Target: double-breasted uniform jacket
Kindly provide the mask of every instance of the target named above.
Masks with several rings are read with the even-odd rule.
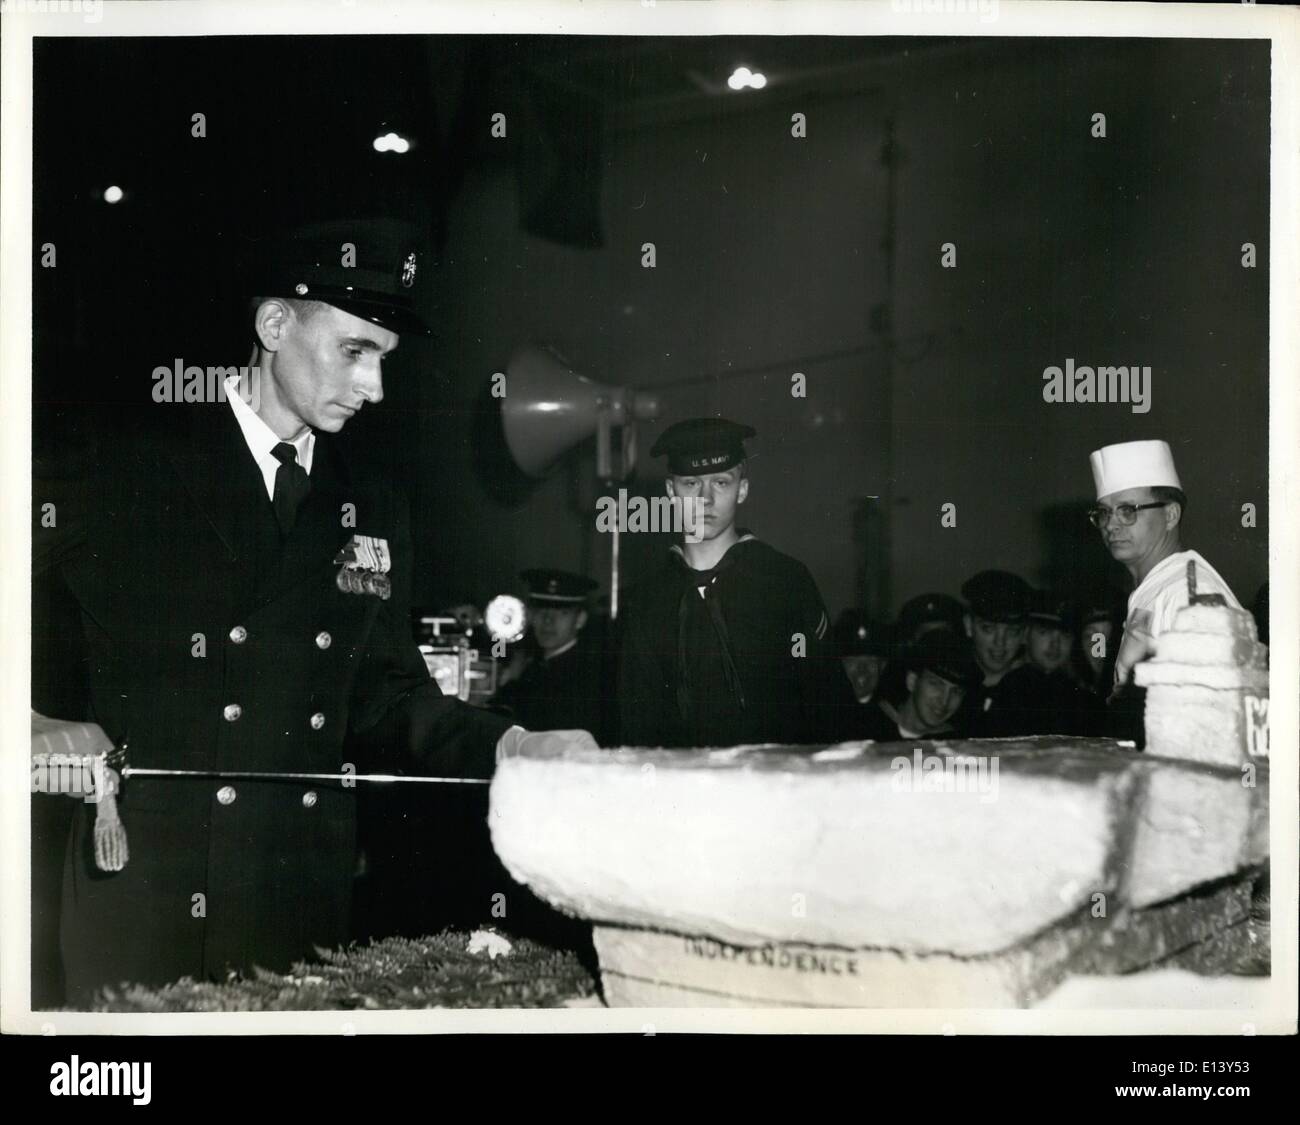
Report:
[[[128,739],[130,766],[205,771],[338,773],[346,770],[344,740],[348,733],[403,758],[409,768],[445,775],[489,777],[506,719],[443,696],[428,675],[409,630],[411,539],[405,506],[381,476],[349,461],[332,435],[317,434],[308,496],[283,543],[263,479],[227,403],[188,407],[168,434],[121,441],[90,479],[64,489],[54,527],[34,530],[36,566],[58,566],[81,610],[89,661],[92,716],[117,744]],[[142,777],[128,780],[118,804],[131,851],[126,869],[110,875],[96,870],[92,852],[93,805],[78,809],[65,864],[61,938],[70,1003],[82,1002],[100,985],[126,980],[156,984],[183,976],[211,977],[257,965],[277,970],[347,938],[355,849],[355,789],[331,782]],[[340,590],[335,556],[356,534],[385,539],[391,552],[391,598]]]

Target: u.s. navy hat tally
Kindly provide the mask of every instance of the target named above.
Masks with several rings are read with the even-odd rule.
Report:
[[[522,571],[521,576],[528,589],[528,602],[537,607],[551,606],[561,608],[584,607],[598,584],[590,578],[571,572],[550,568],[535,568]]]
[[[724,472],[748,458],[744,441],[757,435],[752,427],[720,418],[704,418],[686,419],[669,427],[658,438],[651,449],[651,456],[666,456],[669,474],[686,475]]]
[[[243,282],[248,296],[293,298],[320,301],[395,332],[429,336],[433,332],[415,310],[415,298],[425,265],[414,225],[390,217],[315,223],[258,241]]]

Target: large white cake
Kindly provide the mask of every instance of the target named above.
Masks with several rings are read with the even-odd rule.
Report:
[[[513,877],[562,910],[592,920],[607,1003],[634,1006],[796,1005],[862,1007],[1006,1007],[1033,1004],[1068,974],[1129,973],[1244,928],[1254,875],[1268,857],[1267,656],[1247,613],[1194,596],[1194,576],[1188,576],[1193,600],[1136,675],[1147,688],[1147,755],[1108,740],[1048,738],[795,747],[675,750],[544,747],[502,761],[492,781],[489,820],[494,848]]]
[[[813,753],[806,748],[547,750],[505,759],[492,781],[489,821],[494,847],[511,876],[563,911],[593,920],[607,1002],[624,1006],[765,1003],[846,1006],[1024,1006],[1071,972],[1129,972],[1244,920],[1250,901],[1248,875],[1267,859],[1268,768],[1247,788],[1238,770],[1135,753],[1107,740],[1046,739],[840,746]],[[1202,887],[1226,887],[1221,904],[1186,896]]]

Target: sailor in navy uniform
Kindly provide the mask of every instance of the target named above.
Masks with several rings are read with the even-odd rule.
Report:
[[[905,683],[910,668],[897,654],[910,650],[926,632],[943,629],[959,633],[964,632],[964,607],[960,601],[943,593],[927,592],[909,599],[901,608],[893,633],[894,652],[882,672],[875,694],[878,699],[886,700],[896,708],[902,705],[910,693]]]
[[[89,660],[90,715],[118,746],[129,739],[129,766],[193,771],[200,776],[129,779],[118,802],[131,857],[119,872],[99,870],[91,846],[94,806],[78,807],[65,864],[61,938],[70,1004],[84,1004],[101,985],[130,981],[156,985],[187,975],[202,979],[259,966],[276,971],[346,939],[355,862],[355,785],[229,777],[230,772],[340,774],[359,765],[345,760],[344,735],[401,757],[416,773],[485,778],[520,739],[509,719],[443,696],[429,676],[410,632],[412,544],[408,511],[387,478],[341,449],[336,436],[354,412],[382,397],[381,361],[403,337],[427,332],[412,306],[419,251],[400,226],[368,220],[318,228],[280,243],[249,288],[257,381],[228,380],[223,401],[165,407],[158,432],[113,433],[88,480],[36,483],[36,498],[57,501],[58,525],[34,531],[35,570],[59,570],[79,608]],[[340,266],[342,243],[355,246],[356,266]]]
[[[863,706],[869,705],[875,696],[883,669],[894,649],[889,628],[883,622],[871,621],[861,610],[849,608],[843,611],[836,620],[832,633],[833,641],[858,703]]]
[[[926,632],[899,657],[906,669],[905,682],[908,694],[903,703],[897,707],[885,698],[877,699],[866,711],[860,737],[879,742],[887,742],[937,738],[954,734],[951,721],[961,707],[967,692],[978,686],[981,673],[975,662],[970,639],[944,628]]]
[[[528,729],[580,729],[590,731],[602,745],[607,744],[610,724],[607,719],[611,684],[606,682],[604,657],[598,641],[589,635],[589,601],[598,584],[583,575],[555,569],[530,569],[520,574],[527,586],[527,605],[531,645],[522,654],[523,669],[500,688],[493,701]]]
[[[836,620],[831,636],[858,705],[852,712],[842,737],[851,738],[873,737],[865,732],[874,721],[881,699],[879,691],[882,673],[895,653],[892,631],[885,623],[871,620],[861,610],[851,608],[843,611]]]
[[[714,417],[677,422],[662,434],[650,452],[668,458],[668,494],[697,503],[701,518],[695,532],[673,548],[661,571],[633,593],[627,613],[620,672],[621,741],[627,745],[676,747],[723,746],[750,743],[823,744],[838,740],[857,705],[828,636],[828,620],[822,599],[807,567],[736,526],[737,511],[748,495],[744,440],[755,435],[752,428]]]
[[[972,738],[1016,737],[1038,733],[1035,710],[1041,703],[1042,675],[1028,663],[1025,652],[1031,591],[1027,583],[1017,575],[1005,571],[989,570],[980,572],[965,582],[960,590],[966,600],[965,631],[972,641],[976,661],[982,674],[981,682],[967,694],[954,724],[961,735]]]
[[[1069,597],[1047,590],[1034,590],[1031,597],[1027,643],[1028,664],[1039,673],[1038,694],[1029,712],[1034,734],[1060,734],[1086,737],[1101,736],[1106,729],[1105,704],[1076,677],[1072,657],[1078,631],[1078,609]]]

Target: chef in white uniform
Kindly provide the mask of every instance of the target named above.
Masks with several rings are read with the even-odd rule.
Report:
[[[1154,654],[1156,638],[1172,627],[1177,610],[1189,604],[1187,562],[1195,562],[1196,594],[1221,594],[1229,606],[1241,608],[1226,582],[1197,551],[1182,549],[1180,531],[1187,503],[1168,443],[1158,440],[1144,440],[1111,445],[1090,453],[1097,500],[1089,515],[1110,552],[1129,572],[1136,587],[1128,599],[1126,619],[1115,668],[1115,689],[1120,689],[1129,681],[1133,665]]]

